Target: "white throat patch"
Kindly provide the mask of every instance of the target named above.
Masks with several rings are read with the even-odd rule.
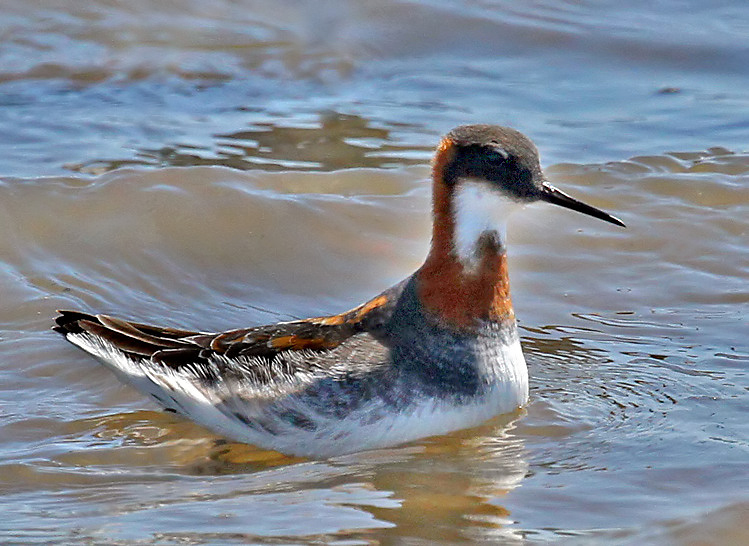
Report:
[[[516,202],[491,189],[485,181],[473,181],[469,179],[458,182],[454,198],[455,231],[453,244],[455,252],[458,258],[465,267],[472,269],[478,265],[478,241],[484,233],[497,233],[502,246],[506,245],[506,221],[509,214],[523,205]]]

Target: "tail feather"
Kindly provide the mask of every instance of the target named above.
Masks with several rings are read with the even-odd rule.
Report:
[[[72,334],[89,334],[107,342],[118,349],[131,356],[150,357],[159,352],[166,352],[168,357],[170,351],[180,350],[178,354],[184,356],[188,353],[193,354],[200,348],[186,338],[199,335],[199,332],[166,328],[161,328],[127,321],[106,315],[94,315],[77,311],[59,310],[60,315],[55,319],[56,324],[52,329],[68,337]]]
[[[63,310],[58,310],[59,315],[55,319],[56,324],[52,329],[64,335],[71,333],[80,333],[83,331],[77,322],[81,320],[86,320],[96,322],[96,317],[90,314],[77,311]]]
[[[135,337],[130,336],[111,329],[99,322],[95,322],[88,320],[78,320],[77,324],[83,331],[109,343],[121,351],[131,356],[136,355],[138,356],[149,357],[155,352],[159,350],[159,346],[151,343],[145,342]]]
[[[196,332],[150,327],[102,315],[95,315],[74,311],[59,311],[54,330],[62,334],[72,343],[95,357],[125,382],[153,398],[167,410],[179,413],[226,436],[252,443],[260,443],[265,436],[248,424],[254,422],[256,408],[250,404],[245,415],[224,402],[230,396],[238,374],[231,371],[231,365],[213,357],[212,351],[190,341],[190,337],[203,335]]]
[[[181,335],[194,336],[196,332],[147,326],[104,315],[96,315],[75,311],[60,310],[53,329],[66,337],[70,342],[96,357],[124,381],[130,383],[143,392],[151,395],[168,409],[190,416],[207,411],[203,406],[210,395],[209,391],[199,392],[190,375],[174,375],[181,367],[196,363],[204,349],[186,340],[180,340]]]
[[[179,348],[185,346],[185,342],[176,340],[172,338],[147,333],[135,326],[135,325],[124,320],[101,314],[96,317],[101,324],[106,328],[112,331],[145,343],[162,348]]]

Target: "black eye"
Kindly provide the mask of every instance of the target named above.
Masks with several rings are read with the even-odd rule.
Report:
[[[492,181],[501,179],[507,170],[512,170],[512,163],[510,155],[501,147],[494,145],[470,145],[459,148],[452,160],[445,168],[445,182],[452,185],[462,178],[480,178]]]

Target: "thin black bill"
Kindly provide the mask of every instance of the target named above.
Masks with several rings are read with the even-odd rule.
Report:
[[[548,184],[543,184],[541,194],[541,200],[573,210],[611,223],[623,227],[627,227],[621,220],[599,209],[584,203],[572,197],[558,189]]]

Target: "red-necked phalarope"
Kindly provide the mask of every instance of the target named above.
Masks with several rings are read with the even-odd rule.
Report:
[[[513,129],[488,125],[457,127],[441,140],[433,164],[433,232],[431,249],[422,267],[408,278],[364,304],[342,314],[217,333],[204,333],[145,325],[103,315],[61,310],[55,329],[80,348],[92,354],[122,378],[164,405],[229,438],[290,454],[321,457],[392,445],[480,424],[495,415],[510,412],[525,404],[528,398],[528,375],[510,299],[504,231],[507,214],[519,205],[541,199],[624,227],[621,221],[554,188],[543,177],[536,148],[528,138]]]

